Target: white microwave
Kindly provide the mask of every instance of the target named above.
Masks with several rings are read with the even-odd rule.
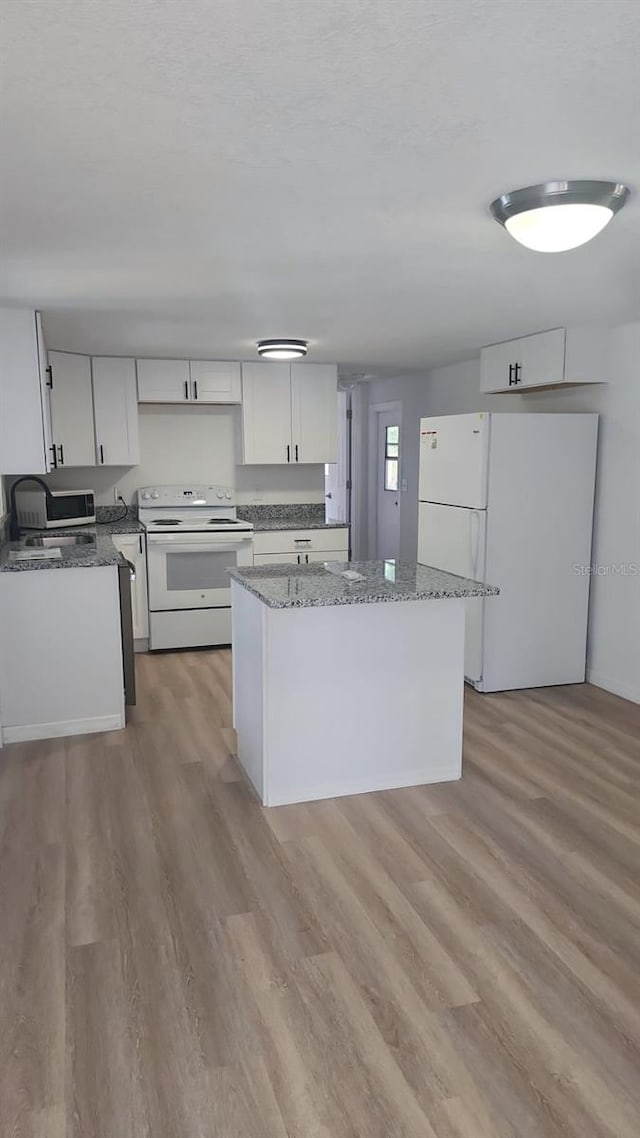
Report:
[[[50,499],[41,488],[25,490],[18,489],[15,496],[16,510],[18,523],[22,528],[45,529],[67,528],[73,526],[95,523],[95,493],[91,490],[52,490]]]

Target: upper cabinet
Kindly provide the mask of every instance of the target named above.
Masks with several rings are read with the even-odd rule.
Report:
[[[51,351],[49,355],[51,414],[53,442],[55,454],[55,465],[62,467],[86,467],[95,465],[94,426],[90,357],[71,353]]]
[[[244,464],[282,464],[292,461],[291,418],[291,388],[290,365],[286,363],[261,361],[242,364],[242,404],[243,458]]]
[[[291,368],[291,409],[292,437],[295,461],[321,464],[337,462],[337,366],[307,363],[303,364],[292,363]]]
[[[242,364],[243,460],[245,464],[330,463],[337,461],[337,366],[321,364],[292,364],[269,361]]]
[[[607,382],[609,377],[610,358],[609,353],[609,335],[606,330],[595,328],[559,328],[483,348],[481,352],[481,391],[487,393],[510,392],[522,392],[526,390]]]
[[[30,309],[0,308],[0,474],[47,474],[53,467],[53,453],[51,435],[49,398],[49,379],[39,314]]]
[[[189,361],[182,360],[137,359],[138,398],[139,402],[182,403],[189,400],[190,386]]]
[[[93,396],[95,427],[95,465],[131,466],[138,464],[140,459],[135,361],[131,359],[112,357],[93,357],[91,362],[92,368]]]
[[[240,364],[236,362],[137,359],[138,401],[156,403],[193,403],[232,404],[241,402],[241,377]]]
[[[191,360],[189,363],[192,399],[200,403],[224,403],[239,404],[241,400],[241,370],[240,363],[236,362],[197,361]]]

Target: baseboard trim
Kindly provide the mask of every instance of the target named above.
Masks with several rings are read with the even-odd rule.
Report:
[[[7,744],[17,742],[25,742],[37,740],[111,731],[124,728],[125,724],[124,716],[119,714],[109,716],[9,727],[4,727],[2,733],[3,742]]]
[[[301,802],[356,795],[393,789],[459,780],[461,776],[460,768],[453,772],[450,766],[432,770],[427,777],[424,771],[399,772],[393,776],[371,781],[363,779],[338,787],[333,784],[329,786],[315,786],[292,788],[283,793],[273,792],[263,804],[270,807]]]
[[[587,681],[595,686],[601,688],[630,701],[640,704],[640,690],[636,689],[631,685],[605,675],[593,669],[588,668],[587,671]]]

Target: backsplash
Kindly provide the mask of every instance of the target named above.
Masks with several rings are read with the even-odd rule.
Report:
[[[325,507],[324,502],[314,503],[263,504],[259,505],[239,505],[237,509],[238,518],[253,524],[273,520],[299,520],[301,524],[322,523],[325,518]]]
[[[124,513],[125,507],[122,503],[119,505],[96,505],[96,524],[109,524],[118,521],[125,521],[138,522],[138,507],[130,505],[126,507],[126,514]]]

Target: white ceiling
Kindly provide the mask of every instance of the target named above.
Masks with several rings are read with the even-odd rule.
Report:
[[[425,368],[466,355],[483,343],[571,321],[622,322],[640,315],[640,2],[633,0],[210,0],[3,0],[1,22],[5,45],[3,132],[3,297],[44,308],[48,346],[98,352],[248,357],[257,338],[284,334],[310,339],[312,360],[338,360],[347,369]],[[579,250],[550,257],[517,246],[488,215],[488,204],[500,191],[561,177],[611,178],[632,184],[637,194],[603,234]]]

